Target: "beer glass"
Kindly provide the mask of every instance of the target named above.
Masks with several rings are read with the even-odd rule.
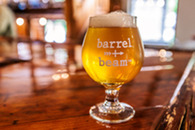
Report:
[[[97,104],[91,107],[89,112],[92,117],[97,120],[101,122],[108,123],[118,123],[127,121],[133,117],[135,113],[134,109],[129,105],[125,103],[120,103],[118,99],[119,91],[122,85],[128,82],[134,78],[140,70],[142,66],[143,60],[144,55],[142,42],[136,24],[136,17],[131,16],[121,11],[117,11],[107,14],[90,17],[89,26],[84,39],[82,51],[82,57],[83,65],[86,71],[93,80],[99,83],[105,87],[105,91],[106,95],[104,102]]]

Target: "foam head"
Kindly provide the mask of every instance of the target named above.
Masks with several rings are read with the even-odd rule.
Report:
[[[89,26],[92,27],[136,27],[136,17],[131,16],[128,14],[122,11],[115,11],[107,14],[99,15],[91,17],[90,16],[90,21]]]

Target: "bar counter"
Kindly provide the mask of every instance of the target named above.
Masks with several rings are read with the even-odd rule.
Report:
[[[195,60],[195,56],[193,52],[157,50],[146,49],[144,64],[141,71],[134,80],[122,86],[119,96],[120,101],[130,104],[136,111],[134,118],[126,122],[117,124],[108,124],[99,122],[93,119],[89,115],[89,108],[95,104],[104,101],[104,87],[92,80],[88,75],[83,68],[78,68],[78,64],[74,59],[75,55],[74,50],[69,53],[69,60],[67,61],[72,63],[60,66],[47,64],[43,59],[37,62],[29,61],[0,66],[0,129],[4,130],[11,129],[29,130],[68,129],[137,129],[135,130],[142,129],[146,130],[153,129],[195,129],[195,91],[195,68],[194,64]]]

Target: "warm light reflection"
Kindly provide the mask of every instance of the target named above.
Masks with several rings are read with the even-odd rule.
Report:
[[[159,52],[159,56],[163,58],[166,57],[166,50],[165,49],[161,49]]]
[[[39,19],[39,23],[41,26],[45,26],[47,23],[47,19],[43,17]]]
[[[160,60],[161,62],[170,61],[172,60],[173,53],[170,51],[168,51],[164,49],[160,49],[159,51],[157,50],[149,49],[145,49],[145,57],[160,57]]]
[[[67,72],[67,69],[59,69],[58,68],[57,73],[60,73]]]
[[[164,49],[160,49],[159,52],[159,56],[162,58],[166,57],[167,58],[171,58],[173,54],[171,51],[167,51]]]
[[[57,73],[59,74],[54,74],[52,77],[53,80],[57,81],[61,79],[66,79],[70,76],[69,75],[68,73]]]
[[[17,25],[22,26],[24,23],[24,19],[20,17],[16,19],[16,21]]]
[[[174,68],[174,66],[172,65],[159,65],[155,66],[146,66],[142,67],[141,71],[152,71],[165,70],[169,70]]]
[[[172,52],[168,51],[164,50],[166,49],[161,49],[160,51],[159,49],[159,54],[158,54],[160,58],[160,61],[163,62],[171,61],[172,59]]]
[[[60,80],[60,78],[61,78],[59,74],[54,74],[52,77],[52,79],[58,81],[56,80]]]
[[[69,74],[67,73],[63,73],[65,74],[61,74],[61,78],[63,79],[67,79],[69,76]]]
[[[66,72],[69,70],[65,69],[59,69],[55,72],[57,73],[53,75],[52,78],[53,80],[57,81],[61,79],[67,79],[69,77],[69,73]]]

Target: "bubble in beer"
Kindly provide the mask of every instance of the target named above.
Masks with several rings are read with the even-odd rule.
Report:
[[[92,27],[136,27],[136,20],[132,18],[134,17],[122,11],[115,11],[107,14],[99,15],[91,17],[90,16],[90,21],[89,26]]]

